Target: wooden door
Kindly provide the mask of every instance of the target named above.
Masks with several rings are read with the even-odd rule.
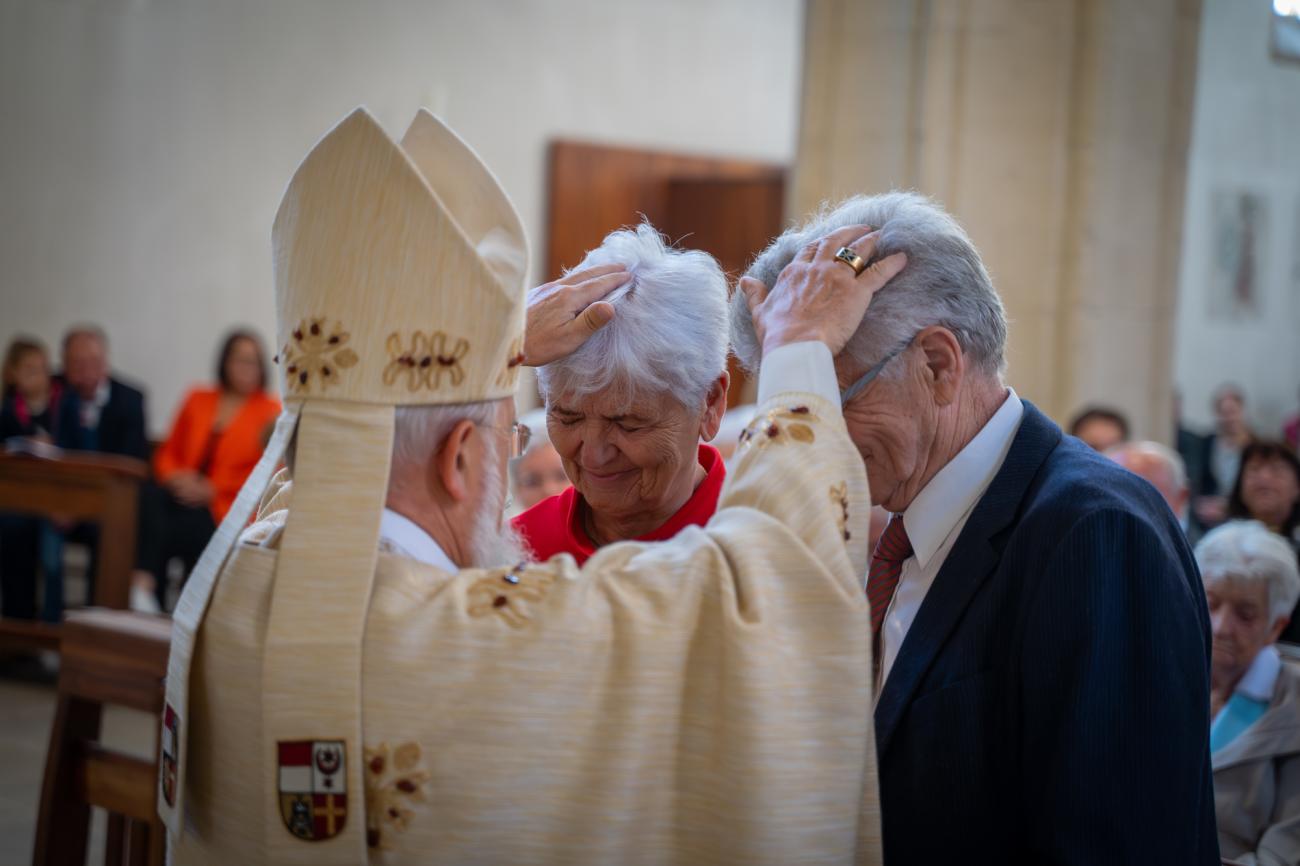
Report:
[[[577,263],[611,231],[647,220],[680,246],[705,250],[716,257],[733,282],[782,227],[785,171],[781,166],[751,161],[705,157],[558,141],[551,146],[546,280],[553,279]],[[753,400],[754,388],[733,364],[729,405]]]

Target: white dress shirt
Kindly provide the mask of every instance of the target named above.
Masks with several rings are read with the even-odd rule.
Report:
[[[380,529],[380,551],[415,560],[453,574],[460,570],[433,538],[415,523],[406,517],[385,507],[382,513]]]
[[[1023,405],[1013,390],[1008,389],[1008,394],[1000,408],[968,444],[932,478],[903,513],[904,525],[914,553],[905,560],[894,596],[881,627],[881,689],[884,684],[906,636],[926,595],[973,510],[1002,466],[1023,416]]]

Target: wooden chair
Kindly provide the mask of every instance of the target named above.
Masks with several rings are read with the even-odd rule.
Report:
[[[69,613],[61,630],[62,651],[57,710],[51,736],[41,797],[33,863],[37,866],[82,866],[85,862],[92,807],[101,807],[109,813],[105,863],[114,866],[125,863],[158,866],[164,862],[165,832],[156,812],[157,732],[154,739],[154,759],[144,760],[108,749],[100,743],[101,712],[106,704],[114,704],[161,716],[171,630],[170,619],[125,611],[90,609]]]

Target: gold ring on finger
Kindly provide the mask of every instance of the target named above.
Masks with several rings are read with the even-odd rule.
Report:
[[[853,270],[856,276],[860,276],[863,271],[867,268],[868,264],[866,260],[854,252],[853,250],[846,246],[841,248],[835,253],[834,258],[848,266]]]

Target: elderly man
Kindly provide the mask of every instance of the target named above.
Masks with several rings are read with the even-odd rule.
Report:
[[[998,296],[970,239],[950,216],[918,194],[857,197],[780,237],[755,261],[733,302],[733,341],[745,365],[757,369],[764,334],[751,326],[751,309],[760,313],[789,304],[790,272],[814,255],[815,241],[849,224],[875,226],[878,254],[907,253],[908,267],[879,294],[834,363],[849,432],[869,471],[872,499],[894,513],[872,558],[867,584],[879,669],[875,718],[887,863],[1218,864],[1207,741],[1209,633],[1204,599],[1189,545],[1156,492],[1056,427],[1003,383],[1007,322]],[[886,258],[869,265],[846,252],[845,267],[880,267]],[[808,361],[826,348],[811,346]]]
[[[831,364],[878,289],[904,264],[896,255],[860,277],[833,258],[842,245],[871,258],[874,242],[857,226],[828,240],[791,272],[783,302],[757,314],[766,335],[759,415],[711,521],[660,543],[627,542],[600,548],[581,568],[565,553],[545,563],[519,563],[514,538],[501,521],[506,460],[520,445],[512,401],[519,365],[555,362],[622,311],[599,299],[628,278],[619,268],[568,280],[524,312],[524,235],[510,202],[475,154],[430,114],[420,113],[399,144],[359,109],[318,142],[288,186],[273,229],[277,313],[285,407],[267,451],[184,590],[176,611],[164,717],[159,806],[172,838],[175,864],[620,863],[872,864],[880,861],[871,713],[869,621],[861,584],[869,503],[865,473],[840,417]],[[292,436],[292,481],[274,487],[248,531],[245,523]]]
[[[1190,492],[1185,465],[1180,455],[1171,448],[1156,442],[1138,441],[1119,444],[1105,451],[1106,455],[1127,470],[1149,482],[1160,494],[1178,520],[1183,529],[1187,529]]]

